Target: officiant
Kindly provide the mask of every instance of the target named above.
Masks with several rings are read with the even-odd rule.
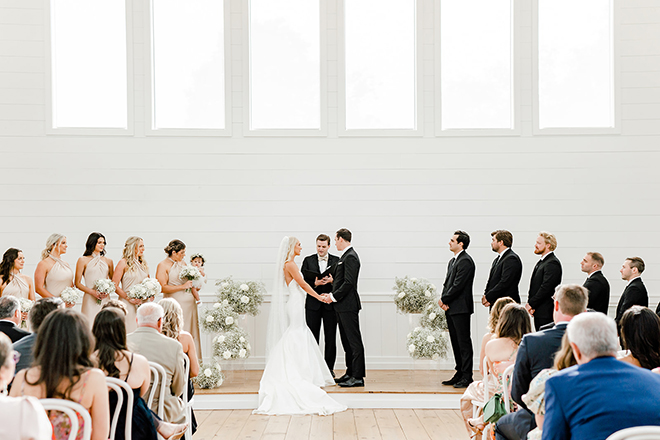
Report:
[[[334,378],[334,368],[336,353],[336,342],[337,320],[333,304],[325,304],[309,295],[307,295],[305,307],[307,325],[313,334],[317,342],[319,343],[321,324],[323,325],[325,343],[324,354],[325,361]],[[305,258],[302,264],[301,271],[306,282],[319,294],[332,293],[332,273],[340,258],[329,254],[330,242],[330,237],[321,233],[316,240],[316,253]]]

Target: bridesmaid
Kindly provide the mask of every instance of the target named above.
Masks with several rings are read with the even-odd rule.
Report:
[[[101,309],[102,304],[108,297],[94,289],[94,283],[100,279],[112,279],[113,271],[113,261],[105,256],[105,251],[106,241],[104,235],[98,232],[94,232],[89,235],[86,244],[86,248],[83,256],[79,258],[76,265],[75,280],[75,286],[84,293],[81,312],[85,315],[91,324],[93,324],[95,316]],[[82,281],[83,276],[85,280],[84,285]]]
[[[177,301],[180,305],[183,311],[183,330],[191,334],[195,343],[196,351],[199,358],[202,358],[199,329],[197,304],[192,292],[197,293],[192,281],[184,281],[178,278],[182,268],[186,266],[184,261],[186,245],[181,241],[176,239],[171,241],[164,250],[169,256],[158,264],[156,272],[156,277],[162,287],[162,291],[165,298],[171,298]]]
[[[25,259],[22,251],[15,248],[9,248],[3,255],[2,261],[0,264],[0,296],[4,296],[9,295],[21,298],[25,298],[34,301],[35,299],[35,292],[32,280],[29,276],[25,275],[20,272],[24,267]]]
[[[54,233],[47,240],[46,247],[41,254],[41,261],[37,264],[34,275],[35,287],[36,292],[42,297],[59,297],[62,291],[67,287],[73,287],[73,272],[68,264],[61,259],[61,256],[66,253],[68,247],[66,237],[60,234]],[[67,304],[67,307],[73,307],[74,305]]]
[[[137,299],[129,299],[127,296],[128,291],[133,285],[141,283],[144,279],[149,277],[149,271],[147,263],[143,256],[145,247],[142,238],[135,236],[131,236],[126,240],[123,252],[123,257],[118,263],[114,271],[112,280],[116,287],[116,291],[119,296],[121,301],[126,305],[127,312],[125,321],[127,334],[132,332],[137,329],[136,316],[137,306],[141,304],[141,301]]]

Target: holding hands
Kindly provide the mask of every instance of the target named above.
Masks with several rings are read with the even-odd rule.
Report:
[[[330,296],[330,294],[321,294],[319,300],[320,301],[326,304],[330,304],[333,302]]]

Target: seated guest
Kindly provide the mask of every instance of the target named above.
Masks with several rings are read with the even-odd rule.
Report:
[[[20,352],[20,359],[16,365],[15,373],[30,367],[33,361],[33,350],[37,337],[39,328],[46,317],[51,312],[60,308],[64,308],[64,303],[59,297],[48,297],[37,300],[30,311],[28,317],[29,328],[33,333],[17,341],[13,346],[15,351]]]
[[[633,365],[651,370],[660,366],[660,318],[651,310],[645,307],[637,306],[633,306],[623,314],[620,323],[621,340],[624,349],[629,350],[628,354],[618,360],[630,363]]]
[[[522,399],[522,395],[528,392],[531,380],[544,369],[552,367],[555,355],[561,345],[561,341],[569,321],[575,316],[585,311],[588,300],[588,292],[584,287],[577,285],[559,285],[555,291],[553,309],[553,319],[555,323],[553,328],[532,333],[524,336],[517,353],[512,381],[511,398],[521,407],[518,411],[505,415],[497,422],[495,430],[497,439],[522,440],[526,439],[528,432],[536,427],[533,413],[529,411]]]
[[[549,378],[545,386],[546,411],[543,429],[543,440],[576,439],[604,440],[617,431],[630,427],[651,425],[660,426],[660,376],[617,360],[615,356],[618,346],[616,323],[611,318],[599,313],[586,313],[577,317],[569,323],[567,330],[569,341],[578,365],[566,369]]]
[[[110,421],[107,387],[104,374],[101,370],[94,368],[90,358],[92,346],[92,337],[87,320],[83,315],[71,309],[64,309],[51,312],[45,319],[40,327],[34,349],[34,362],[32,367],[17,373],[11,391],[12,396],[26,395],[38,398],[53,398],[70,400],[83,406],[91,414],[91,440],[108,440]],[[57,411],[51,411],[50,418],[56,440],[69,439],[70,423],[67,416]],[[81,426],[77,438],[81,440],[84,426],[83,418],[78,415],[78,421]]]
[[[105,301],[101,307],[101,310],[111,307],[118,309],[123,312],[124,316],[126,316],[128,312],[126,305],[121,301],[117,299],[111,298],[110,298]]]
[[[502,297],[495,301],[495,302],[491,308],[487,325],[487,330],[482,339],[480,352],[479,369],[482,376],[484,375],[483,366],[483,361],[485,357],[485,349],[488,342],[495,337],[495,332],[501,313],[505,306],[515,302],[511,297]]]
[[[0,297],[0,331],[8,336],[13,343],[29,335],[28,331],[24,330],[19,327],[22,319],[19,299],[13,296]]]
[[[146,357],[148,361],[158,363],[165,369],[167,388],[165,393],[164,412],[164,420],[173,423],[182,423],[185,419],[185,406],[181,398],[186,382],[184,364],[184,355],[181,343],[161,334],[164,312],[160,305],[152,303],[143,303],[137,311],[137,330],[127,336],[129,348],[133,351]],[[151,407],[152,411],[157,411],[158,405],[158,391]]]
[[[132,430],[132,440],[157,440],[157,432],[165,439],[177,439],[184,435],[187,425],[175,425],[162,421],[151,411],[142,397],[147,395],[150,385],[151,373],[148,361],[145,357],[128,351],[126,344],[126,337],[125,316],[121,310],[112,307],[103,309],[96,315],[92,331],[96,341],[96,350],[93,354],[93,358],[100,369],[104,371],[107,376],[123,380],[132,388],[134,396],[133,403]],[[125,435],[126,412],[124,408],[120,414],[114,440],[124,440]],[[116,393],[110,392],[110,403],[111,413],[114,413],[117,403]]]
[[[0,388],[3,392],[0,396],[0,438],[5,439],[36,440],[50,440],[52,435],[52,428],[42,405],[33,397],[26,397],[18,398],[5,396],[8,384],[13,380],[15,365],[17,354],[12,349],[11,341],[5,334],[0,334]]]

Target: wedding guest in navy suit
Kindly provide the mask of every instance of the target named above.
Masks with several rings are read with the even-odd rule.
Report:
[[[634,305],[638,305],[648,307],[648,292],[641,278],[641,274],[645,268],[644,261],[639,257],[630,257],[625,260],[620,271],[623,280],[627,281],[628,283],[621,297],[617,306],[615,320],[618,326],[622,317],[624,312]]]
[[[578,365],[563,370],[550,377],[545,385],[545,402],[546,412],[543,427],[543,440],[578,439],[604,440],[615,432],[630,427],[651,425],[660,426],[660,375],[618,360],[614,357],[618,348],[616,323],[610,318],[600,313],[586,313],[577,317],[568,324],[568,337]]]
[[[589,302],[587,307],[596,311],[603,313],[607,315],[609,306],[610,292],[610,287],[609,283],[601,271],[604,264],[604,258],[599,252],[588,252],[581,262],[581,270],[589,275],[583,285],[589,292]]]
[[[491,309],[497,299],[505,297],[509,297],[520,304],[519,287],[519,283],[521,278],[523,266],[520,258],[511,248],[513,241],[513,235],[508,230],[497,230],[491,233],[492,238],[491,249],[498,254],[492,264],[484,294],[482,298],[482,304]]]
[[[529,312],[534,318],[535,327],[538,331],[543,326],[553,321],[553,302],[552,297],[557,286],[561,284],[562,274],[562,265],[553,252],[557,246],[557,241],[554,235],[547,232],[540,232],[536,240],[534,253],[541,256],[532,273],[527,303],[526,307]]]

